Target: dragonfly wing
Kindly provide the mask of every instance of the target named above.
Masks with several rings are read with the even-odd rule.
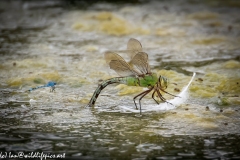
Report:
[[[109,64],[110,68],[114,70],[116,72],[121,76],[126,76],[139,75],[140,73],[132,68],[121,56],[114,52],[108,51],[106,52],[105,53],[105,59],[108,64]]]
[[[137,70],[142,74],[144,74],[151,73],[150,68],[148,62],[148,54],[144,52],[139,52],[136,54],[135,55],[130,62],[130,63],[133,67],[133,68]]]
[[[116,72],[121,76],[126,76],[139,75],[139,73],[137,72],[124,61],[120,60],[112,60],[109,64],[110,68],[114,70]]]
[[[136,53],[141,52],[142,52],[142,47],[141,43],[137,40],[133,38],[132,38],[128,41],[127,48],[128,52],[132,59],[134,57]]]
[[[106,51],[104,55],[105,57],[106,63],[108,64],[113,60],[120,60],[125,61],[121,56],[116,53],[112,51]]]

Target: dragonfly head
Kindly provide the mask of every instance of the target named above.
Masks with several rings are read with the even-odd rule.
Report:
[[[51,81],[49,82],[48,82],[47,86],[50,87],[52,87],[56,85],[58,83]]]
[[[160,75],[159,78],[158,82],[159,80],[159,84],[162,89],[166,89],[169,83],[169,79],[165,77]]]

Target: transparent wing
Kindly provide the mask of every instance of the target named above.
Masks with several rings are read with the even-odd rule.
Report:
[[[144,52],[139,52],[136,54],[135,55],[130,62],[130,63],[133,67],[135,69],[139,71],[140,71],[141,74],[144,74],[151,73],[150,68],[148,62],[148,54]]]
[[[104,54],[105,60],[108,65],[112,60],[120,60],[125,61],[121,56],[116,53],[112,51],[106,51]]]
[[[133,38],[132,38],[128,41],[127,48],[128,52],[131,58],[133,58],[135,55],[136,54],[139,52],[142,52],[142,47],[141,43],[137,40]]]
[[[131,67],[121,56],[114,52],[108,51],[106,52],[105,53],[105,59],[107,63],[108,65],[109,63],[110,68],[114,70],[115,72],[121,76],[127,76],[138,75],[142,74],[140,73]]]

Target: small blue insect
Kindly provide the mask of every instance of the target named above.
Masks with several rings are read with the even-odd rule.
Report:
[[[30,92],[37,89],[47,87],[51,87],[50,90],[50,92],[53,92],[55,89],[55,85],[58,83],[51,81],[49,81],[46,85],[40,86],[33,88],[29,89],[28,91]]]

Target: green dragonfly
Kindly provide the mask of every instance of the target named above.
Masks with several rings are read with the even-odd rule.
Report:
[[[133,99],[136,109],[138,109],[135,99],[140,96],[139,100],[140,114],[141,116],[141,99],[153,90],[152,97],[157,104],[159,104],[161,100],[168,103],[164,97],[162,96],[161,91],[175,97],[179,97],[165,91],[167,87],[169,82],[167,78],[161,75],[159,76],[155,73],[151,72],[148,61],[148,54],[142,51],[142,45],[138,40],[131,38],[128,42],[127,47],[127,51],[126,51],[131,58],[131,61],[128,63],[119,55],[117,53],[110,51],[105,52],[105,59],[110,68],[116,72],[122,77],[117,77],[109,79],[104,81],[98,86],[93,95],[87,107],[92,107],[95,103],[100,93],[107,85],[115,83],[124,84],[130,86],[135,86],[146,87],[147,90],[135,96]],[[160,98],[159,101],[155,99],[156,96]]]

